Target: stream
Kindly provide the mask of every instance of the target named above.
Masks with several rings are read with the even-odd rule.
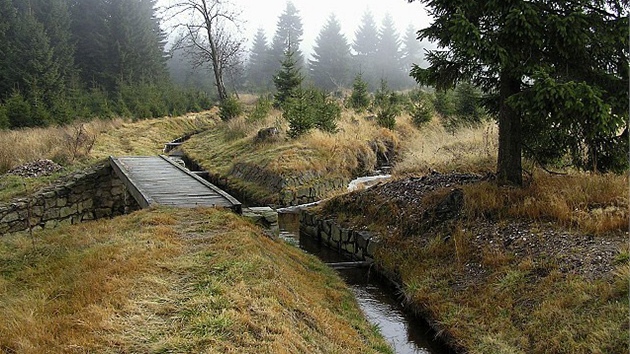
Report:
[[[380,279],[366,268],[349,268],[337,270],[354,294],[363,312],[370,323],[379,327],[382,334],[398,354],[440,354],[451,353],[441,342],[434,340],[435,332],[427,323],[406,312],[400,302],[395,296],[393,287]],[[335,251],[323,246],[310,237],[301,235],[299,231],[299,213],[279,213],[280,238],[316,256],[325,262],[340,262],[348,261]]]

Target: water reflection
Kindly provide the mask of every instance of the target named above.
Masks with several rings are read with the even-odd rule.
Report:
[[[395,297],[393,289],[373,275],[371,276],[369,270],[364,268],[340,269],[339,273],[349,286],[355,295],[359,304],[367,319],[373,324],[378,326],[382,334],[394,348],[396,353],[405,354],[441,354],[450,352],[443,345],[433,340],[434,332],[426,323],[406,313],[400,303]],[[325,262],[339,262],[344,260],[338,253],[320,244],[309,237],[300,237],[299,230],[299,214],[279,214],[280,237],[286,241],[300,247],[306,251],[317,256]]]

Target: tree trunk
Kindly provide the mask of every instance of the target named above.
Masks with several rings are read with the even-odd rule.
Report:
[[[499,139],[497,169],[497,181],[499,185],[511,185],[522,186],[522,175],[521,154],[522,150],[521,131],[521,120],[520,115],[509,106],[506,101],[509,97],[520,92],[520,80],[513,77],[505,70],[501,73],[500,82],[500,96],[499,121]]]
[[[211,63],[215,80],[215,84],[217,88],[218,97],[220,102],[222,102],[228,97],[227,92],[224,81],[222,71],[222,64],[220,60],[220,54],[219,49],[215,43],[213,36],[212,38],[211,27],[207,23],[207,29],[209,42],[210,46],[211,56]]]

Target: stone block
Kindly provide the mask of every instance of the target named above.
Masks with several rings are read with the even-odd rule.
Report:
[[[353,243],[344,243],[343,245],[343,249],[348,252],[352,254],[356,253],[355,252],[355,244]]]
[[[11,212],[5,215],[0,221],[2,223],[10,223],[20,219],[20,217],[17,211],[13,212]]]
[[[306,226],[301,230],[303,231],[311,237],[317,239],[319,239],[319,235],[318,231],[319,229],[315,226]]]
[[[45,199],[51,198],[55,198],[56,196],[56,192],[54,191],[47,191],[42,194],[42,197],[47,198]]]
[[[56,220],[49,220],[44,223],[44,228],[47,229],[53,228],[58,226],[59,222]]]
[[[45,208],[48,209],[57,207],[57,199],[55,198],[46,198],[44,204]]]
[[[65,198],[58,198],[56,201],[56,206],[59,207],[64,207],[68,204],[68,200]]]
[[[366,231],[357,231],[359,232],[355,232],[355,241],[359,249],[366,249],[369,239],[370,241],[371,235]]]
[[[330,235],[331,229],[332,220],[322,220],[321,223],[321,227],[323,232],[329,235]]]
[[[278,214],[275,210],[270,207],[250,207],[251,212],[252,212],[261,216],[266,221],[270,224],[277,223],[278,221]]]
[[[77,173],[72,176],[72,180],[76,182],[76,181],[80,181],[86,178],[86,174],[84,173]]]
[[[379,246],[379,243],[377,238],[373,237],[368,243],[366,250],[366,256],[368,256],[374,258],[375,253]]]
[[[50,220],[59,218],[60,217],[59,210],[58,208],[50,208],[45,211],[43,217],[42,215],[42,220],[47,221],[45,220]]]
[[[341,241],[345,243],[347,243],[349,240],[350,231],[347,229],[341,228]]]
[[[94,211],[94,215],[96,219],[104,218],[105,217],[109,217],[112,213],[111,209],[107,208],[99,208]]]
[[[25,220],[19,220],[8,224],[10,225],[9,232],[14,232],[21,231],[27,229],[27,224]]]
[[[113,208],[115,204],[113,200],[111,199],[104,199],[106,200],[101,200],[101,201],[97,206],[101,208],[105,208],[109,209]]]
[[[111,195],[114,196],[122,195],[124,191],[124,188],[122,186],[118,186],[116,187],[112,187],[110,190]]]
[[[59,217],[61,218],[65,218],[76,213],[76,211],[74,208],[70,207],[64,207],[59,210]]]
[[[79,203],[78,207],[78,211],[80,212],[91,209],[92,208],[94,204],[92,199],[86,199]]]
[[[341,231],[337,224],[332,224],[331,229],[331,238],[333,242],[337,243],[341,241]]]

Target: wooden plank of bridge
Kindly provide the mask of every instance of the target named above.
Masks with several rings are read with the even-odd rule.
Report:
[[[110,163],[117,174],[125,184],[129,192],[143,209],[155,204],[180,207],[213,206],[230,208],[239,213],[241,212],[241,203],[232,196],[166,157],[167,156],[110,157]]]

